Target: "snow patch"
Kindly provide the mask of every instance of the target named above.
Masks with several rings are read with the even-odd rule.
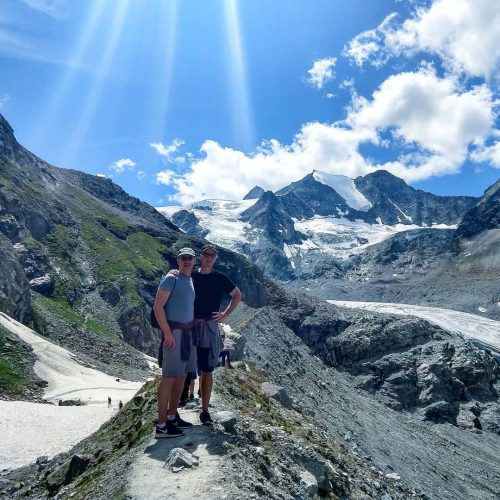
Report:
[[[315,180],[332,188],[342,197],[351,208],[361,211],[367,211],[372,208],[372,204],[368,200],[356,187],[353,179],[346,176],[329,174],[314,170],[313,175]]]
[[[79,399],[87,404],[83,406],[63,406],[15,401],[0,401],[0,422],[2,422],[2,445],[0,449],[0,469],[21,467],[34,461],[38,456],[47,455],[51,458],[57,454],[68,450],[77,443],[94,432],[118,411],[117,405],[120,399],[124,404],[133,397],[142,384],[118,379],[99,371],[80,364],[73,353],[54,344],[5,314],[0,312],[0,324],[31,346],[37,358],[34,367],[35,373],[49,384],[44,391],[44,398],[55,403],[60,399]],[[108,397],[112,398],[112,405],[108,408]]]
[[[409,222],[413,222],[411,216],[409,216],[402,211],[399,206],[395,203],[394,203],[389,197],[388,200]],[[400,222],[401,220],[398,215],[398,221]]]
[[[205,238],[218,245],[237,251],[241,251],[241,246],[249,242],[250,224],[238,220],[242,212],[255,204],[258,200],[254,199],[252,200],[233,201],[229,200],[205,200],[192,204],[197,208],[188,208],[199,220],[200,226],[209,231]],[[176,206],[156,207],[161,214],[170,219],[176,213],[186,208]]]

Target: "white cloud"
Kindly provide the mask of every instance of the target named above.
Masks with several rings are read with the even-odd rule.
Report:
[[[359,65],[369,62],[375,65],[383,64],[391,55],[412,55],[418,52],[426,52],[440,57],[448,68],[454,72],[464,72],[471,75],[489,78],[498,73],[500,60],[500,2],[493,0],[435,0],[428,9],[418,9],[413,16],[396,26],[394,14],[385,19],[381,25],[374,30],[367,31],[354,38],[345,49],[345,53]]]
[[[132,169],[135,167],[136,163],[130,159],[129,158],[125,158],[116,161],[111,164],[108,168],[115,171],[116,173],[120,173],[124,172],[126,168]]]
[[[386,33],[393,29],[392,27],[397,19],[397,13],[392,13],[387,16],[377,28],[363,32],[350,41],[348,45],[344,50],[343,55],[353,59],[358,66],[363,66],[367,61],[377,67],[383,65],[389,57],[387,51],[383,50],[383,45]]]
[[[472,152],[471,157],[473,161],[478,163],[487,162],[492,166],[496,168],[500,168],[500,142],[497,142],[490,146],[480,145],[476,150]]]
[[[491,134],[494,119],[492,94],[486,85],[480,85],[467,91],[460,92],[452,79],[439,78],[432,70],[422,69],[420,71],[403,73],[391,76],[374,93],[371,102],[359,97],[358,109],[348,114],[347,123],[354,129],[392,129],[394,137],[408,144],[412,143],[434,154],[443,156],[458,165],[466,156],[468,144]]]
[[[138,171],[136,175],[137,175],[137,179],[141,181],[145,178],[147,174],[143,171],[141,170],[139,171]]]
[[[334,68],[336,62],[336,58],[325,58],[314,61],[312,68],[308,70],[309,77],[307,79],[310,84],[319,89],[323,87],[325,83],[332,80],[334,77],[333,66]]]
[[[458,172],[470,153],[493,134],[494,115],[492,94],[484,84],[465,91],[459,89],[453,79],[439,78],[432,69],[422,68],[417,71],[394,75],[385,80],[369,99],[353,95],[353,102],[344,121],[331,124],[312,122],[303,126],[290,145],[284,145],[275,140],[264,143],[251,155],[223,146],[213,141],[205,141],[201,148],[204,158],[192,161],[184,175],[167,170],[157,174],[157,182],[172,185],[178,191],[174,197],[183,204],[206,198],[241,199],[255,184],[274,191],[316,169],[329,173],[346,175],[353,178],[383,167],[408,181],[412,181]],[[394,158],[384,163],[375,163],[360,154],[360,145],[370,143],[380,147],[395,146]]]
[[[158,184],[169,185],[173,185],[175,180],[179,177],[178,176],[175,171],[169,170],[165,170],[158,172],[156,175],[156,181]]]
[[[67,15],[67,4],[66,0],[22,0],[26,5],[35,10],[51,17],[58,20],[62,20],[66,19]]]
[[[175,138],[172,143],[168,145],[164,145],[163,143],[159,142],[154,143],[150,143],[150,146],[156,150],[159,155],[163,157],[168,161],[172,161],[172,155],[178,152],[179,148],[185,143],[182,140]]]
[[[6,103],[10,100],[10,96],[8,94],[4,94],[0,96],[0,109],[4,107]]]

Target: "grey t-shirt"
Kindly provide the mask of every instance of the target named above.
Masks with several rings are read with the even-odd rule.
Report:
[[[194,303],[195,295],[193,283],[191,277],[180,274],[176,277],[170,274],[162,278],[159,288],[169,290],[171,293],[165,306],[165,313],[168,320],[183,323],[188,323],[194,320]]]

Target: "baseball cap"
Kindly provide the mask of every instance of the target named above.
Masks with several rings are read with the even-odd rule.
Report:
[[[188,247],[182,247],[178,252],[177,256],[179,257],[182,255],[189,255],[195,257],[195,253],[193,249]]]
[[[207,244],[206,244],[202,247],[201,252],[204,252],[206,250],[211,249],[218,253],[218,251],[215,245],[209,243]]]

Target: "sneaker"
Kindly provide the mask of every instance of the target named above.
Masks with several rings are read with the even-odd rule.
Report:
[[[178,437],[184,435],[183,431],[178,428],[175,424],[171,422],[167,422],[167,423],[161,426],[157,424],[155,428],[155,438],[171,438]]]
[[[188,429],[193,427],[193,424],[190,422],[183,420],[180,416],[178,412],[177,412],[175,416],[175,420],[173,422],[177,427],[179,429]]]
[[[213,425],[214,422],[213,421],[208,411],[202,411],[199,416],[201,424],[204,425]]]

